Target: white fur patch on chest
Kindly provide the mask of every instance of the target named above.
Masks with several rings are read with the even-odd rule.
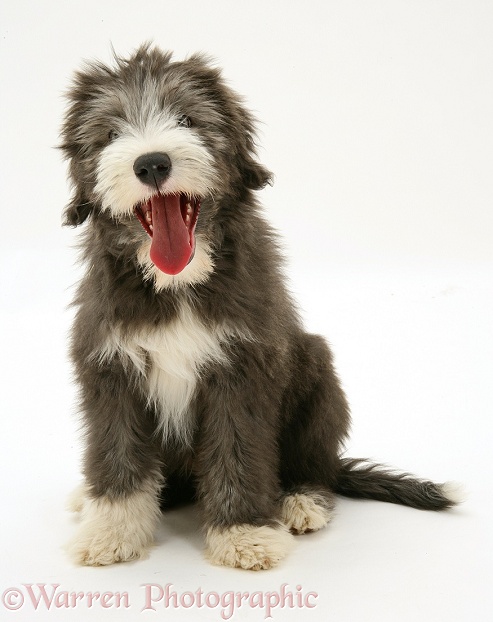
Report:
[[[149,403],[155,405],[164,437],[174,435],[186,442],[190,439],[193,421],[189,414],[189,406],[196,390],[198,380],[205,366],[210,363],[228,364],[228,359],[223,346],[234,337],[246,338],[239,331],[221,326],[217,326],[212,329],[206,326],[189,305],[183,305],[177,317],[165,326],[159,327],[122,337],[121,331],[114,330],[103,349],[96,356],[101,362],[117,354],[128,364],[132,365],[140,375],[144,376],[147,387]]]

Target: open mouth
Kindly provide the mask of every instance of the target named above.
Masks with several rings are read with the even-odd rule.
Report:
[[[180,193],[181,194],[156,194],[146,201],[136,206],[134,210],[137,217],[145,230],[151,238],[150,258],[157,268],[170,275],[175,275],[182,271],[188,264],[192,260],[195,248],[195,229],[200,209],[200,199]]]

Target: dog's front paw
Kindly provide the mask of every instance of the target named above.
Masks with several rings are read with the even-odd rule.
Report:
[[[100,566],[110,565],[114,563],[134,560],[147,556],[148,547],[136,539],[130,534],[121,534],[118,529],[109,528],[104,531],[91,533],[84,530],[69,546],[69,552],[74,562],[81,565]]]
[[[122,499],[117,500],[104,498],[87,499],[81,511],[82,520],[77,537],[69,544],[68,551],[75,563],[84,565],[101,566],[138,559],[146,556],[149,548],[152,544],[154,531],[160,512],[155,496],[147,492],[137,492]]]
[[[281,525],[275,528],[266,526],[257,527],[252,525],[242,524],[223,529],[210,528],[207,534],[207,546],[206,555],[213,564],[252,570],[268,569],[277,565],[281,559],[285,557],[293,545],[293,537],[285,527]]]

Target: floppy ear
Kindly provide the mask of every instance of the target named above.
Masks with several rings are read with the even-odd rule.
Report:
[[[75,227],[83,223],[88,217],[94,209],[94,205],[86,199],[82,192],[77,191],[65,209],[64,216],[63,225]]]
[[[253,190],[260,190],[268,184],[273,185],[273,174],[260,164],[253,160],[252,156],[243,154],[240,158],[239,168],[244,185]]]
[[[243,184],[248,188],[252,190],[260,190],[268,184],[273,184],[273,174],[256,160],[255,129],[255,121],[248,111],[242,108],[241,102],[237,102],[235,111],[232,115],[235,126],[242,129],[236,143],[236,160],[238,168]]]

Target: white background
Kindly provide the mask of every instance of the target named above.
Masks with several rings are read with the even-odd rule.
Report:
[[[493,387],[493,250],[493,5],[487,0],[419,0],[191,1],[3,0],[0,15],[1,82],[0,310],[1,354],[1,512],[0,591],[27,583],[60,583],[60,590],[129,592],[131,604],[125,611],[81,604],[75,609],[34,610],[28,601],[15,613],[0,605],[1,620],[220,620],[220,609],[141,610],[144,604],[143,583],[172,583],[176,591],[277,591],[283,583],[319,594],[315,609],[274,609],[274,621],[380,622],[489,620],[492,608],[491,456]],[[79,450],[74,388],[66,355],[66,336],[72,312],[66,310],[79,269],[74,265],[76,232],[60,229],[60,213],[69,196],[61,154],[55,149],[63,108],[63,93],[82,58],[111,59],[110,44],[124,55],[149,38],[181,58],[199,49],[216,57],[231,85],[243,94],[260,121],[260,158],[275,174],[276,184],[260,193],[267,215],[281,233],[288,260],[287,272],[309,329],[326,335],[333,347],[339,372],[353,408],[353,432],[347,455],[371,457],[436,480],[462,480],[468,491],[468,501],[452,512],[435,514],[379,503],[340,499],[333,524],[322,532],[298,538],[296,549],[279,568],[259,574],[212,567],[202,557],[202,536],[194,511],[175,511],[165,518],[149,560],[100,569],[73,567],[61,546],[75,533],[76,520],[63,509],[66,496],[79,481]],[[265,610],[243,606],[233,620],[264,620]]]

